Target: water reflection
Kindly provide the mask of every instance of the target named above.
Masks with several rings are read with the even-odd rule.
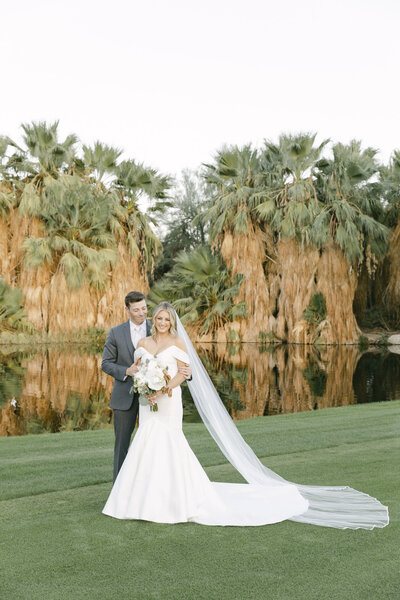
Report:
[[[112,380],[100,370],[101,354],[85,354],[74,349],[65,351],[57,348],[49,348],[32,356],[17,354],[2,360],[3,370],[3,381],[7,381],[0,389],[0,436],[73,430],[103,428],[111,422],[111,412],[107,406],[112,387]]]
[[[228,372],[232,367],[240,376],[233,376],[232,387],[238,394],[238,400],[229,408],[234,419],[244,419],[255,416],[292,413],[320,408],[352,404],[356,402],[352,381],[355,368],[360,357],[360,353],[357,347],[344,347],[332,346],[319,349],[308,346],[258,346],[254,344],[244,344],[240,346],[224,346],[220,344],[207,348],[203,346],[202,351],[207,355],[210,364],[218,365],[218,372]]]
[[[400,356],[386,351],[361,353],[357,347],[331,347],[317,348],[302,346],[260,346],[256,344],[231,345],[225,344],[205,344],[197,346],[199,353],[218,390],[223,402],[234,419],[244,419],[255,416],[297,412],[327,407],[382,400],[400,399]],[[7,354],[0,360],[0,435],[5,436],[70,430],[93,429],[112,427],[108,402],[112,387],[112,379],[101,371],[101,353],[90,353],[82,349],[50,347],[36,352]],[[200,420],[186,387],[184,391],[184,420],[188,422]]]

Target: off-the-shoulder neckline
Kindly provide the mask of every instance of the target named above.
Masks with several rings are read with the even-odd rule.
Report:
[[[181,352],[182,352],[185,354],[187,354],[187,352],[186,352],[174,344],[171,344],[156,354],[152,353],[142,346],[137,349],[138,350],[141,348],[146,352],[152,356],[154,357],[158,356],[167,350],[174,347]]]

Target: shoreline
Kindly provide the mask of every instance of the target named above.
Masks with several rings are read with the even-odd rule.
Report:
[[[93,332],[80,332],[76,334],[68,335],[49,335],[40,333],[34,334],[29,334],[21,332],[4,332],[0,333],[0,351],[8,347],[16,347],[16,351],[25,349],[33,346],[45,346],[66,344],[70,346],[83,345],[95,347],[103,347],[106,340],[107,332],[100,330]],[[344,346],[359,346],[363,348],[371,346],[376,347],[388,347],[392,346],[400,348],[400,330],[385,331],[381,329],[374,329],[361,331],[360,338],[357,343],[329,344],[305,344],[276,340],[270,340],[267,342],[259,339],[245,341],[221,341],[219,340],[205,341],[201,339],[195,339],[193,343],[206,344],[226,344],[230,345],[257,344],[264,347],[285,345],[290,346],[313,346],[317,347]],[[387,340],[392,336],[399,336],[399,342],[391,343]]]

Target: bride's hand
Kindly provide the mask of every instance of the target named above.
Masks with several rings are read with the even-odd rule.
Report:
[[[148,397],[148,401],[150,406],[152,406],[157,403],[158,399],[162,396],[162,392],[161,391],[157,391],[157,392]]]

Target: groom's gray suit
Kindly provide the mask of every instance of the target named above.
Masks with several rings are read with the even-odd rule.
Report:
[[[132,376],[126,376],[126,370],[134,361],[134,348],[131,337],[129,320],[111,329],[107,338],[104,349],[102,363],[102,370],[114,378],[114,382],[110,405],[113,410],[114,416],[115,445],[114,450],[114,482],[128,451],[138,411],[138,394],[131,394]],[[150,336],[151,326],[150,322],[146,320],[146,334]]]

